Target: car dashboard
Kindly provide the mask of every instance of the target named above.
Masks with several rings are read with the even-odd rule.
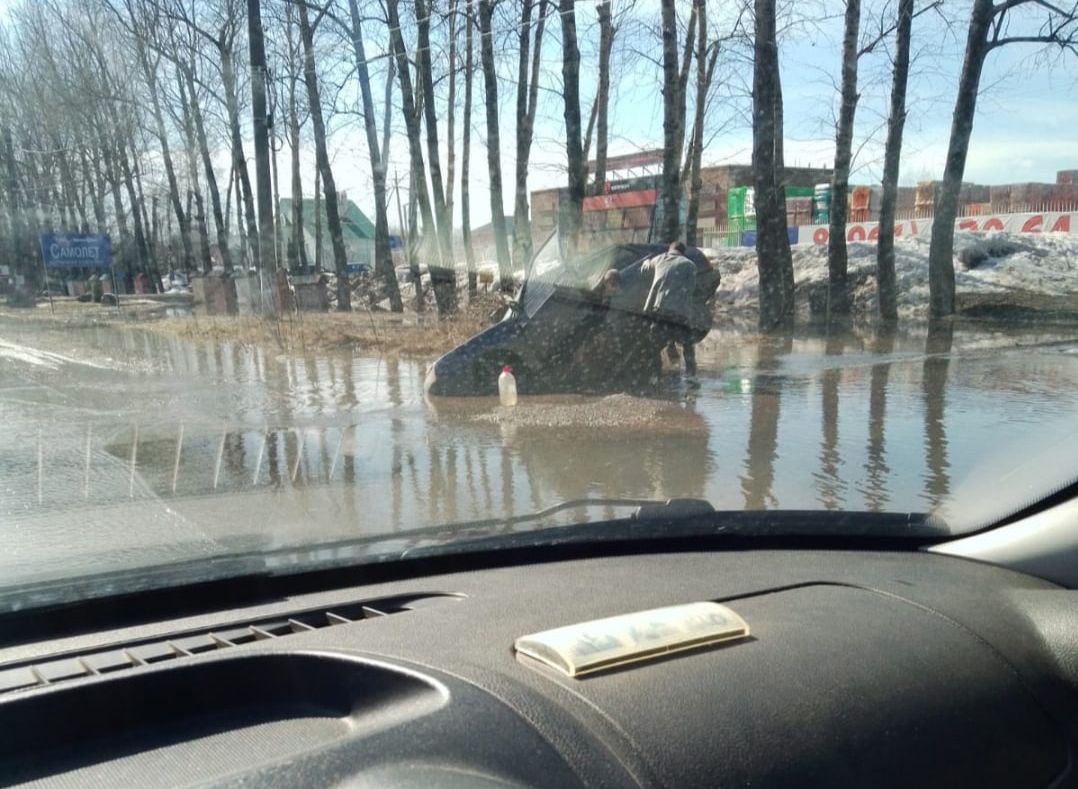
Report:
[[[81,619],[78,631],[7,640],[0,652],[0,774],[5,784],[98,786],[202,784],[425,786],[1049,786],[1074,784],[1073,750],[1078,738],[1078,593],[1020,573],[972,561],[905,550],[745,549],[692,548],[648,553],[605,545],[600,552],[533,554],[528,560],[437,563],[419,572],[352,573],[331,588],[306,588],[193,613]],[[749,623],[750,636],[574,678],[513,651],[522,635],[616,615],[699,601],[720,601]]]

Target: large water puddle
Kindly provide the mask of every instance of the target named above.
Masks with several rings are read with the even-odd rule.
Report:
[[[149,332],[110,328],[44,329],[6,323],[0,326],[0,558],[8,578],[38,573],[58,575],[147,561],[221,552],[226,547],[267,546],[408,531],[418,527],[534,511],[568,499],[702,497],[719,507],[929,511],[1014,455],[1067,439],[1078,427],[1078,348],[1061,329],[962,329],[932,333],[918,327],[886,335],[826,334],[804,330],[792,338],[761,338],[714,331],[699,352],[700,381],[690,386],[672,374],[648,397],[526,397],[515,410],[488,399],[427,400],[421,388],[427,363],[332,352],[295,356],[235,345],[194,343]],[[605,517],[615,510],[600,507],[587,517]]]

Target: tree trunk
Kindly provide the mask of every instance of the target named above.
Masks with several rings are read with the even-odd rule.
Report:
[[[11,221],[13,262],[15,271],[27,277],[32,282],[37,282],[39,278],[36,271],[37,267],[31,265],[32,258],[20,249],[25,242],[24,218],[19,196],[17,167],[14,150],[13,136],[10,126],[3,126],[3,140],[6,169],[5,177]]]
[[[351,35],[362,97],[364,126],[374,185],[375,211],[375,275],[381,277],[388,294],[392,312],[403,312],[403,305],[393,264],[389,241],[388,218],[388,201],[386,183],[386,159],[379,147],[375,110],[367,60],[365,53],[362,26],[356,0],[348,0],[352,30]]]
[[[232,52],[223,46],[220,50],[223,86],[225,91],[226,107],[230,130],[232,161],[237,180],[237,213],[242,209],[245,220],[245,229],[240,230],[241,237],[246,236],[246,251],[255,268],[261,268],[258,240],[258,225],[255,213],[255,203],[247,167],[240,125],[238,91]]]
[[[126,217],[121,190],[122,182],[118,165],[114,153],[107,140],[103,136],[101,146],[103,162],[108,173],[111,189],[114,215],[121,241],[122,257],[126,275],[129,280],[133,277],[134,271],[132,260],[132,238]]]
[[[527,179],[538,91],[538,73],[541,57],[542,39],[545,26],[546,3],[540,0],[537,7],[538,18],[534,26],[534,49],[531,53],[533,26],[530,21],[533,4],[533,0],[524,0],[519,39],[520,48],[518,66],[516,141],[517,155],[515,175],[514,235],[513,258],[515,268],[522,269],[526,267],[531,258],[533,250]]]
[[[196,89],[193,67],[189,66],[182,69],[186,80],[194,128],[210,201],[219,252],[224,270],[230,273],[234,270],[228,239],[228,229],[225,219],[226,213],[222,209],[219,189],[209,147],[204,120]]]
[[[679,98],[679,65],[677,37],[676,0],[661,0],[663,84],[663,122],[664,138],[661,183],[661,225],[659,229],[661,241],[669,243],[677,237],[679,223],[678,211],[680,179],[679,166],[679,152],[682,127],[678,112]]]
[[[149,202],[146,198],[142,181],[141,166],[135,141],[133,138],[130,142],[131,150],[131,168],[133,173],[136,193],[135,212],[140,212],[145,254],[146,266],[145,270],[150,280],[151,292],[157,293],[160,289],[161,277],[154,245],[148,206]],[[189,205],[185,213],[190,218],[191,212]]]
[[[447,110],[446,114],[447,142],[446,197],[446,214],[450,230],[452,232],[454,217],[454,198],[456,167],[455,140],[456,91],[458,19],[457,0],[449,0],[448,15],[448,31],[449,43],[448,58],[449,64],[447,76],[448,82]]]
[[[89,233],[89,225],[83,202],[78,196],[78,191],[73,170],[70,160],[58,140],[55,148],[59,149],[58,160],[59,167],[72,227],[79,232]],[[76,212],[78,216],[76,223]]]
[[[386,187],[388,200],[388,163],[390,159],[390,149],[392,136],[392,125],[394,109],[392,101],[394,81],[396,77],[395,70],[396,59],[389,56],[384,88],[383,115],[383,131],[381,151],[381,158],[386,167]]]
[[[562,66],[564,110],[568,172],[567,209],[564,213],[567,248],[571,255],[579,246],[582,221],[586,173],[583,157],[579,86],[580,54],[577,39],[575,12],[575,0],[560,0],[560,10],[562,30]]]
[[[461,162],[461,211],[462,233],[467,270],[467,287],[469,300],[475,299],[477,295],[478,278],[476,270],[470,223],[470,191],[469,187],[470,165],[470,147],[474,59],[473,34],[475,23],[471,15],[466,13],[465,94],[463,112],[463,132]]]
[[[231,219],[231,209],[233,194],[233,189],[235,178],[235,173],[234,168],[230,165],[227,188],[226,189],[226,200],[224,208],[224,224],[226,233],[230,233]],[[241,244],[241,258],[242,256],[242,242]],[[242,226],[242,222],[239,224]]]
[[[270,138],[272,185],[272,199],[274,219],[274,246],[278,259],[277,263],[279,268],[284,260],[285,254],[283,235],[283,224],[281,210],[281,202],[279,186],[278,151],[274,133]],[[287,262],[283,262],[286,270],[287,270]],[[270,111],[277,117],[275,110]]]
[[[842,55],[841,102],[836,135],[836,151],[831,186],[831,202],[829,223],[828,254],[829,285],[828,290],[828,317],[846,315],[850,310],[847,276],[848,263],[846,233],[849,200],[848,195],[855,113],[858,100],[857,82],[858,43],[860,19],[860,0],[846,0],[845,23]]]
[[[259,254],[263,270],[272,274],[277,270],[274,219],[273,192],[271,180],[270,145],[267,113],[266,76],[266,66],[263,28],[260,15],[260,0],[248,0],[248,43],[250,56],[253,136],[257,189]],[[276,311],[276,300],[271,296],[269,307],[272,313]],[[275,284],[269,292],[276,295]]]
[[[122,143],[117,146],[116,155],[118,159],[126,192],[131,210],[137,265],[137,270],[149,274],[149,251],[143,225],[141,212],[139,208],[140,203],[135,188],[133,172],[126,153],[125,145]],[[185,255],[189,251],[185,248]],[[179,223],[179,217],[177,213],[177,220]]]
[[[704,126],[707,98],[710,89],[719,50],[717,44],[713,49],[709,58],[707,52],[707,37],[708,29],[706,0],[697,0],[696,67],[696,90],[693,128],[689,158],[689,196],[685,227],[685,241],[691,245],[697,245],[697,228],[702,187],[702,161]]]
[[[409,147],[411,170],[421,176],[411,180],[410,194],[414,194],[422,218],[425,237],[437,239],[438,231],[432,211],[426,183],[426,169],[420,136],[420,108],[416,108],[415,97],[407,57],[401,32],[398,10],[399,0],[388,0],[387,9],[393,50],[396,62]],[[439,292],[444,296],[445,287],[435,287],[435,296],[440,312],[447,307],[440,301]],[[418,286],[419,282],[418,262],[413,254],[412,259],[413,276]],[[437,267],[428,265],[431,271]],[[439,242],[438,250],[442,249]]]
[[[882,320],[897,321],[897,289],[894,246],[894,229],[903,134],[906,115],[906,93],[909,69],[911,32],[914,9],[914,0],[899,0],[892,87],[882,182],[882,195],[879,222],[877,277],[879,314]]]
[[[299,12],[300,30],[304,51],[304,76],[307,89],[309,110],[315,139],[317,168],[321,175],[326,207],[327,222],[329,227],[337,277],[337,310],[342,311],[351,311],[351,293],[346,270],[347,260],[334,177],[330,165],[326,141],[326,133],[322,112],[313,43],[313,33],[310,25],[306,3],[301,0],[294,0]]]
[[[285,34],[287,47],[288,91],[288,126],[287,136],[290,147],[290,182],[291,186],[290,235],[287,247],[288,251],[288,264],[291,268],[307,273],[309,269],[304,228],[303,195],[300,154],[300,125],[297,101],[297,83],[302,70],[302,56],[294,38],[295,24],[295,5],[289,4],[286,8]]]
[[[429,266],[431,281],[440,314],[448,314],[457,310],[456,280],[451,237],[451,221],[446,212],[445,191],[441,168],[438,135],[438,124],[430,50],[430,7],[422,0],[414,0],[418,33],[417,68],[422,89],[426,131],[429,170],[432,188],[438,240],[441,252],[441,266]]]
[[[185,141],[185,153],[191,190],[194,194],[195,208],[194,217],[200,241],[200,254],[203,272],[208,273],[212,270],[209,235],[206,223],[204,205],[200,183],[198,158],[191,107],[192,101],[188,98],[187,84],[180,69],[176,68],[176,75],[183,122],[183,129]]]
[[[290,81],[289,108],[289,126],[291,142],[291,246],[294,251],[294,263],[305,273],[308,269],[308,261],[304,229],[303,200],[300,154],[300,128],[296,103],[296,93],[295,77]]]
[[[179,227],[184,257],[183,263],[185,270],[190,268],[194,259],[190,233],[190,222],[183,209],[181,202],[158,93],[154,65],[150,63],[144,44],[140,37],[136,36],[138,57],[151,100],[151,107],[157,134],[160,142],[162,159],[166,175],[170,197]],[[133,210],[138,211],[137,207],[133,206]]]
[[[83,176],[89,190],[96,230],[100,233],[107,232],[107,226],[104,205],[104,187],[99,167],[92,167],[87,149],[83,147],[80,152],[81,163],[83,170]]]
[[[498,117],[497,75],[495,69],[492,33],[492,20],[493,8],[491,0],[478,0],[478,9],[480,32],[480,59],[484,78],[487,137],[487,154],[490,183],[490,194],[491,214],[500,278],[500,286],[503,292],[512,292],[513,282],[505,220],[500,154],[500,133]]]
[[[759,324],[761,329],[769,330],[792,322],[794,309],[792,261],[786,227],[783,187],[781,86],[775,25],[775,0],[755,0],[755,26],[753,89],[753,163],[757,224],[757,256],[759,276]]]
[[[608,143],[609,96],[610,86],[610,63],[615,32],[612,20],[611,2],[600,2],[596,6],[600,32],[598,62],[598,83],[595,107],[595,164],[593,181],[597,188],[601,188],[606,179],[606,167]]]
[[[992,0],[974,0],[967,39],[966,51],[955,104],[943,180],[936,198],[929,255],[929,296],[930,316],[935,319],[955,313],[955,282],[953,262],[954,227],[957,214],[957,206],[975,113],[980,76],[985,56],[989,48],[987,35],[993,18],[994,8]]]
[[[315,175],[314,194],[314,227],[315,249],[315,271],[324,271],[323,227],[322,220],[323,213],[322,202],[321,171],[316,167]]]

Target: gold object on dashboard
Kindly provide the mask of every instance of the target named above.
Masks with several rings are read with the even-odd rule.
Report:
[[[570,676],[575,677],[635,662],[662,657],[674,653],[747,637],[750,633],[748,624],[730,608],[714,602],[697,602],[636,612],[562,627],[520,637],[515,642],[515,649],[518,653],[540,661]]]

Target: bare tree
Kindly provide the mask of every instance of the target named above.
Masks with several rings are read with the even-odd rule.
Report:
[[[759,324],[761,329],[767,330],[792,322],[794,310],[794,291],[792,260],[786,226],[782,145],[782,110],[781,85],[776,32],[776,0],[754,0],[755,19],[753,90],[753,159],[754,187],[757,217],[757,241],[756,246],[759,277]]]
[[[577,249],[581,227],[586,175],[582,141],[579,83],[580,53],[577,40],[575,6],[575,0],[560,0],[560,10],[562,30],[562,67],[566,147],[568,171],[567,205],[563,212],[566,247],[571,251]]]
[[[363,36],[363,26],[360,19],[357,0],[348,0],[351,26],[350,33],[361,92],[364,124],[374,186],[375,212],[375,274],[381,277],[389,297],[392,311],[399,312],[404,309],[392,261],[388,231],[387,160],[388,152],[380,152],[373,96]]]
[[[702,187],[702,158],[704,146],[705,120],[709,95],[714,78],[720,49],[718,40],[708,43],[708,20],[706,0],[696,0],[697,14],[697,23],[695,51],[696,65],[696,86],[692,134],[689,141],[688,164],[683,175],[688,174],[689,192],[685,225],[685,242],[694,246],[697,242],[697,228]]]
[[[686,100],[686,92],[691,60],[695,44],[695,32],[699,10],[699,0],[694,0],[679,61],[676,0],[661,0],[661,19],[663,94],[663,123],[664,139],[660,197],[661,220],[659,231],[662,241],[669,241],[676,238],[680,229],[681,165],[681,157],[684,144]]]
[[[858,100],[857,85],[858,43],[860,32],[861,0],[846,0],[842,57],[839,117],[836,132],[836,150],[831,185],[831,204],[829,220],[828,257],[829,286],[828,291],[828,315],[846,315],[849,311],[849,298],[847,282],[848,259],[846,241],[846,227],[848,212],[848,187],[852,153],[855,114]]]
[[[451,236],[451,219],[447,212],[446,192],[441,170],[438,131],[438,118],[434,85],[430,39],[430,8],[424,0],[414,0],[418,32],[417,65],[422,91],[428,153],[428,164],[433,196],[437,236],[441,253],[441,265],[429,265],[431,281],[440,313],[445,314],[454,312],[457,307],[457,296]]]
[[[208,273],[212,267],[210,244],[205,214],[205,209],[199,173],[198,148],[196,141],[191,106],[192,102],[187,95],[187,85],[182,73],[177,68],[176,73],[177,88],[179,99],[179,117],[177,121],[182,125],[185,143],[185,158],[187,163],[189,186],[189,192],[193,197],[195,207],[194,218],[200,242],[199,254],[203,271]]]
[[[514,242],[513,258],[516,268],[523,268],[531,259],[533,246],[529,208],[527,179],[538,98],[540,58],[547,11],[546,0],[521,0],[521,19],[519,29],[519,51],[516,108],[516,154],[514,220],[513,231]],[[532,24],[533,7],[537,15],[536,23]]]
[[[611,5],[614,0],[600,0],[596,5],[599,28],[598,84],[594,112],[596,132],[594,178],[594,184],[601,185],[606,179],[606,167],[609,130],[610,66],[615,34]],[[590,142],[590,132],[587,137]]]
[[[513,283],[505,221],[500,156],[500,133],[499,129],[497,75],[495,69],[492,30],[493,0],[477,0],[480,36],[480,57],[485,89],[485,104],[487,135],[487,152],[490,186],[491,217],[500,277],[500,286],[503,292],[512,291]]]
[[[181,203],[180,193],[172,159],[168,136],[166,131],[157,80],[159,57],[151,53],[146,41],[152,38],[152,28],[155,23],[151,13],[137,7],[136,0],[125,0],[127,19],[123,21],[131,35],[135,51],[149,97],[167,179],[171,203],[179,226],[184,255],[183,263],[184,269],[189,269],[194,258],[190,235],[190,220]],[[116,10],[117,20],[123,20],[120,11]]]
[[[929,308],[934,319],[955,313],[955,283],[953,261],[953,242],[959,195],[971,136],[982,69],[985,59],[990,52],[1007,45],[1029,43],[1055,47],[1072,54],[1078,52],[1078,2],[1063,7],[1047,0],[974,0],[967,37],[966,50],[956,98],[943,179],[936,199],[929,256]],[[1030,32],[1011,30],[1011,19],[1023,12],[1039,13],[1039,24]]]
[[[887,136],[885,145],[877,256],[877,273],[878,307],[880,317],[887,321],[897,320],[897,289],[894,246],[894,227],[903,132],[906,118],[906,96],[910,59],[910,44],[915,0],[898,0],[897,25]]]
[[[445,251],[432,208],[426,181],[426,168],[421,137],[421,116],[425,109],[421,95],[424,78],[420,76],[420,84],[413,88],[409,64],[403,38],[399,13],[399,0],[389,0],[386,4],[390,35],[395,58],[402,100],[402,106],[409,146],[410,163],[413,174],[409,195],[416,200],[423,222],[424,236],[435,241],[439,256],[445,257]],[[447,288],[444,274],[435,281],[435,269],[443,268],[436,264],[430,266],[436,301],[440,312],[448,312],[454,307],[446,292],[453,289],[455,298],[455,288]],[[413,264],[413,276],[418,280],[418,269]],[[414,263],[416,257],[410,256]]]
[[[290,267],[298,267],[305,272],[309,266],[306,245],[303,189],[300,152],[301,146],[301,124],[299,112],[298,82],[303,78],[303,58],[300,45],[295,38],[295,6],[291,3],[286,6],[284,25],[286,52],[285,63],[286,67],[288,127],[287,136],[290,149],[291,215],[289,219],[290,227],[290,238],[288,242],[288,257]]]
[[[316,17],[314,24],[310,21],[306,3],[302,0],[294,0],[298,11],[301,39],[305,53],[304,68],[304,77],[307,89],[308,103],[316,149],[317,170],[321,177],[324,195],[326,217],[329,228],[337,279],[337,310],[342,311],[351,311],[351,294],[347,273],[347,256],[343,238],[343,231],[340,218],[338,194],[329,160],[316,65],[313,40],[314,26],[322,17]]]
[[[260,0],[248,0],[248,42],[250,58],[253,135],[257,190],[259,251],[262,269],[271,273],[277,270],[272,186],[270,168],[270,151],[266,85],[266,58],[260,12]],[[266,305],[271,312],[276,311],[276,300],[271,297]],[[338,260],[338,276],[343,277],[343,264]],[[311,76],[313,77],[313,57],[309,51]],[[312,84],[308,81],[308,93]],[[343,240],[340,246],[343,255]],[[317,97],[317,84],[314,88]]]
[[[463,128],[461,162],[461,211],[462,233],[467,269],[467,286],[469,298],[473,299],[477,296],[478,286],[470,221],[470,190],[469,186],[470,166],[470,150],[474,60],[473,32],[475,27],[475,21],[470,13],[465,12],[466,46],[464,77],[465,83],[465,93],[463,111]]]

